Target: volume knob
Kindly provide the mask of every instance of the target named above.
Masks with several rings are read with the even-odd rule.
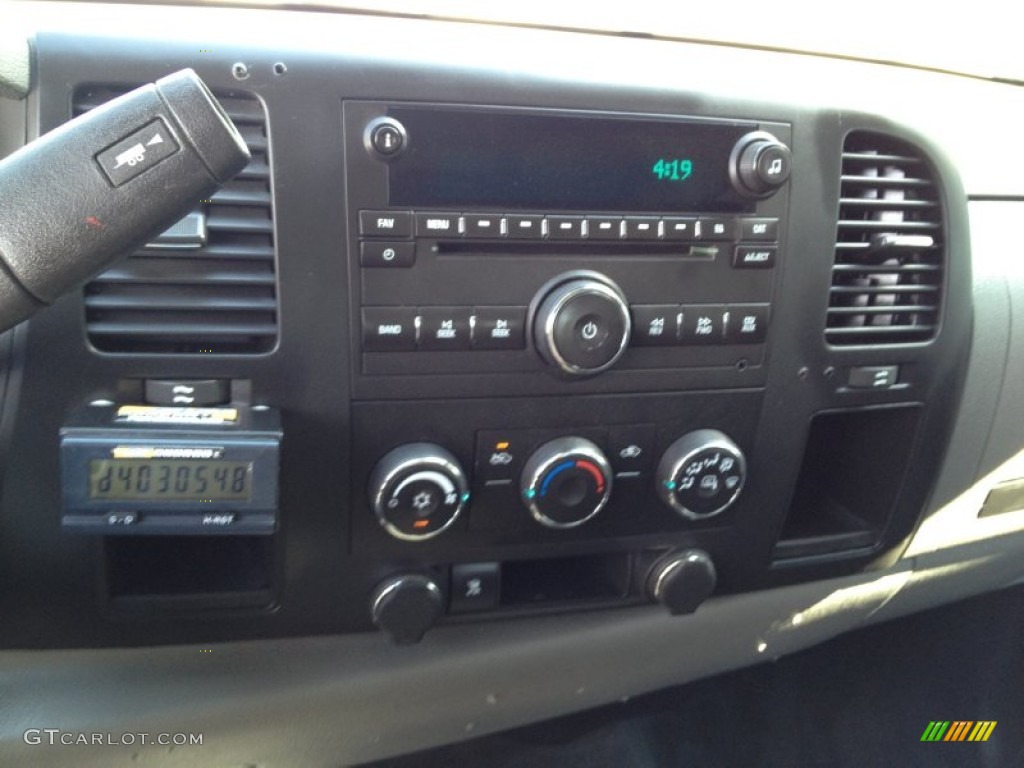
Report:
[[[610,279],[598,273],[582,271],[564,274],[545,286],[538,295],[533,323],[534,342],[542,358],[565,374],[573,376],[593,375],[610,368],[625,352],[630,337],[631,323],[628,303],[623,293]]]

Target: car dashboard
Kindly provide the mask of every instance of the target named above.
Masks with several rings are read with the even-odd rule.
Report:
[[[206,81],[253,155],[247,167],[167,232],[1,337],[0,658],[0,753],[39,765],[132,765],[133,750],[101,745],[44,752],[23,740],[25,729],[52,723],[73,732],[203,731],[206,764],[335,765],[383,758],[529,723],[786,655],[856,628],[1015,583],[1024,575],[1020,403],[1023,282],[1013,234],[1024,200],[1014,132],[1024,112],[1020,85],[912,67],[695,42],[373,14],[197,7],[13,3],[25,31],[4,44],[14,66],[0,67],[0,156],[140,85],[189,67]],[[197,752],[156,746],[142,753],[152,765],[194,765]]]

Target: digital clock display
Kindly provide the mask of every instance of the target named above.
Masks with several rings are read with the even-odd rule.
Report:
[[[403,124],[409,136],[407,149],[387,166],[390,205],[413,208],[444,207],[475,207],[506,211],[522,210],[604,212],[704,212],[741,213],[753,211],[753,204],[735,191],[729,176],[730,155],[739,138],[757,127],[750,123],[558,113],[409,106],[389,108],[388,115]]]
[[[252,494],[253,463],[248,462],[213,460],[149,459],[94,459],[90,461],[89,482],[89,498],[98,500],[154,502],[167,501],[249,501]]]

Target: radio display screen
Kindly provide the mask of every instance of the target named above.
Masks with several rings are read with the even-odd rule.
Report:
[[[389,203],[401,207],[489,207],[507,210],[563,210],[605,212],[705,212],[742,213],[754,211],[753,203],[737,194],[729,180],[729,156],[737,140],[755,128],[754,124],[524,113],[445,108],[394,107],[387,113],[404,125],[408,136],[407,149],[389,164]]]
[[[151,502],[172,501],[250,501],[252,493],[252,462],[213,460],[145,459],[94,459],[90,461],[89,484],[89,498],[98,500]]]

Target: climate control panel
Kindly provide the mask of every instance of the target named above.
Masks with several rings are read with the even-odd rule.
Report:
[[[746,478],[746,459],[741,449],[727,435],[715,429],[698,429],[673,441],[661,456],[653,476],[639,471],[616,471],[602,447],[592,439],[571,434],[546,441],[534,447],[518,472],[508,471],[504,479],[494,479],[495,473],[485,471],[484,489],[504,489],[507,502],[513,485],[518,487],[518,514],[545,529],[578,529],[596,518],[611,500],[617,473],[634,497],[649,482],[662,505],[690,522],[710,519],[728,510],[740,495]],[[382,528],[397,539],[409,543],[431,539],[453,527],[463,510],[473,502],[469,479],[454,454],[434,443],[410,443],[393,448],[377,462],[369,480],[369,502]],[[510,452],[512,440],[499,441],[486,464],[510,468],[516,458]],[[630,462],[642,456],[647,449],[633,442],[617,451],[620,462]],[[487,517],[497,497],[483,493],[477,501],[482,520]]]

